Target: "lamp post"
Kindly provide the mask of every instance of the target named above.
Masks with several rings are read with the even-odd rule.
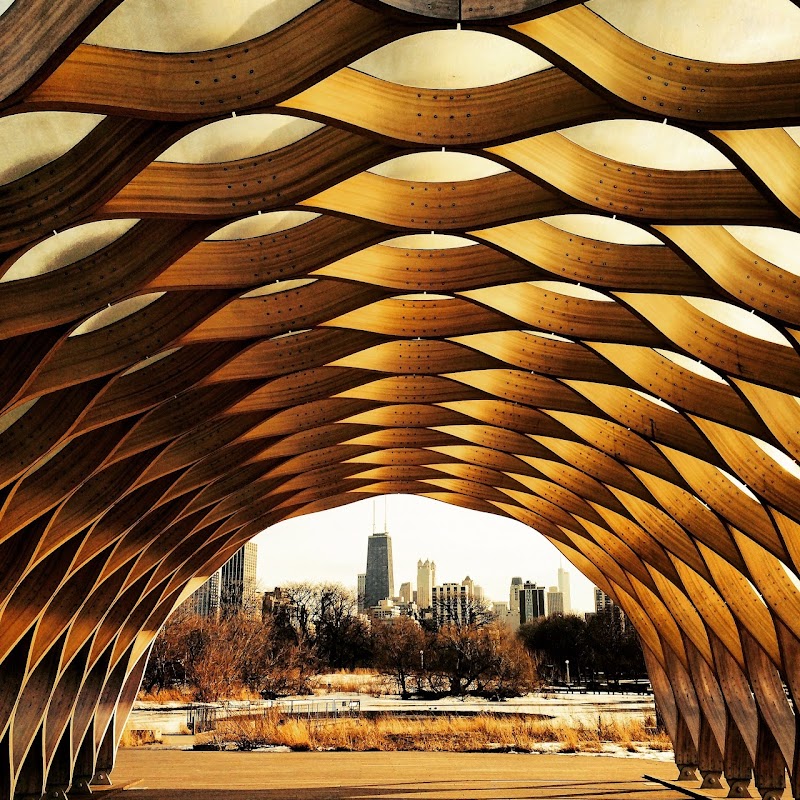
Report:
[[[569,659],[565,659],[566,671],[566,684],[570,684]]]
[[[420,649],[419,653],[420,655],[420,667],[421,671],[424,671],[424,650]]]

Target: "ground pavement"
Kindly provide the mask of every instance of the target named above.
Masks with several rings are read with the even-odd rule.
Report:
[[[115,787],[109,794],[123,798],[120,786],[136,800],[557,800],[687,800],[685,795],[643,777],[644,773],[668,780],[676,775],[676,766],[649,760],[576,755],[426,753],[407,752],[335,753],[259,753],[182,751],[137,749],[121,749],[113,775]]]

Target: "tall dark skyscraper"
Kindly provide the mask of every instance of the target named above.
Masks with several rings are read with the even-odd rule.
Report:
[[[369,537],[368,543],[364,603],[366,609],[376,606],[381,599],[394,597],[393,567],[391,539],[387,532],[373,534]]]
[[[526,581],[522,588],[520,595],[520,623],[525,623],[545,616],[546,612],[545,603],[545,588],[537,586],[536,584]]]

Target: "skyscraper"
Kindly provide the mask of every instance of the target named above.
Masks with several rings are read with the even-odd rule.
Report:
[[[447,624],[462,625],[474,623],[483,612],[484,608],[483,588],[475,585],[473,580],[468,576],[460,584],[454,583],[446,583],[440,586],[434,586],[432,590],[432,605],[434,620],[437,628]]]
[[[417,566],[417,604],[420,609],[426,609],[432,607],[432,590],[434,585],[436,585],[436,567],[435,562],[426,559],[425,563],[419,560]]]
[[[261,613],[262,598],[256,596],[256,578],[257,546],[256,542],[248,542],[229,559],[223,567],[212,574],[205,583],[192,594],[183,604],[183,608],[190,613],[205,617],[217,617],[221,611],[225,613],[235,613],[241,610],[245,610],[257,616]]]
[[[552,616],[557,614],[564,615],[564,598],[562,593],[556,585],[549,588],[547,595],[547,616]]]
[[[412,596],[411,583],[409,582],[405,582],[400,585],[399,594],[400,602],[408,604],[411,603]]]
[[[393,567],[391,539],[387,532],[373,533],[368,540],[364,604],[367,610],[377,605],[381,599],[394,597]]]
[[[257,544],[253,542],[248,542],[233,555],[222,567],[220,573],[220,607],[223,613],[235,613],[242,610],[254,612],[254,607],[261,604],[255,598],[256,582]]]
[[[514,630],[519,626],[521,617],[520,613],[521,609],[521,594],[523,586],[522,577],[516,576],[512,578],[509,593],[509,624]]]
[[[520,593],[520,623],[530,622],[538,618],[545,616],[545,591],[544,587],[540,587],[526,580]]]
[[[364,572],[357,575],[357,613],[365,613],[365,607],[364,603],[365,599],[366,575]]]
[[[618,625],[623,629],[627,626],[627,618],[621,607],[617,605],[609,595],[599,588],[595,586],[594,590],[595,598],[595,613],[598,615],[606,615],[608,619]]]
[[[594,588],[595,602],[595,612],[599,614],[609,609],[613,606],[613,601],[609,595],[605,593],[602,589],[596,587]]]
[[[570,582],[570,573],[559,566],[557,573],[557,579],[558,589],[561,593],[563,598],[563,613],[568,615],[571,611]]]
[[[190,596],[183,604],[183,609],[188,613],[203,617],[217,617],[219,612],[220,604],[220,571],[216,570],[203,585],[190,595]]]

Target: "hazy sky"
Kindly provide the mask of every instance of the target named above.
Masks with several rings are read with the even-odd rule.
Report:
[[[418,559],[436,561],[437,583],[460,582],[468,575],[483,588],[490,600],[507,601],[511,577],[516,576],[547,586],[556,585],[556,571],[562,560],[560,553],[539,533],[514,520],[464,509],[427,498],[410,495],[391,495],[386,499],[388,528],[392,540],[395,589],[396,594],[402,582],[410,581],[416,589],[416,567]],[[358,573],[366,571],[367,540],[373,529],[373,500],[369,498],[341,507],[284,521],[258,535],[258,579],[265,589],[295,581],[334,581],[355,588]],[[564,565],[570,574],[573,611],[591,611],[594,605],[591,583],[565,560]],[[384,498],[375,499],[377,530],[383,530]]]

